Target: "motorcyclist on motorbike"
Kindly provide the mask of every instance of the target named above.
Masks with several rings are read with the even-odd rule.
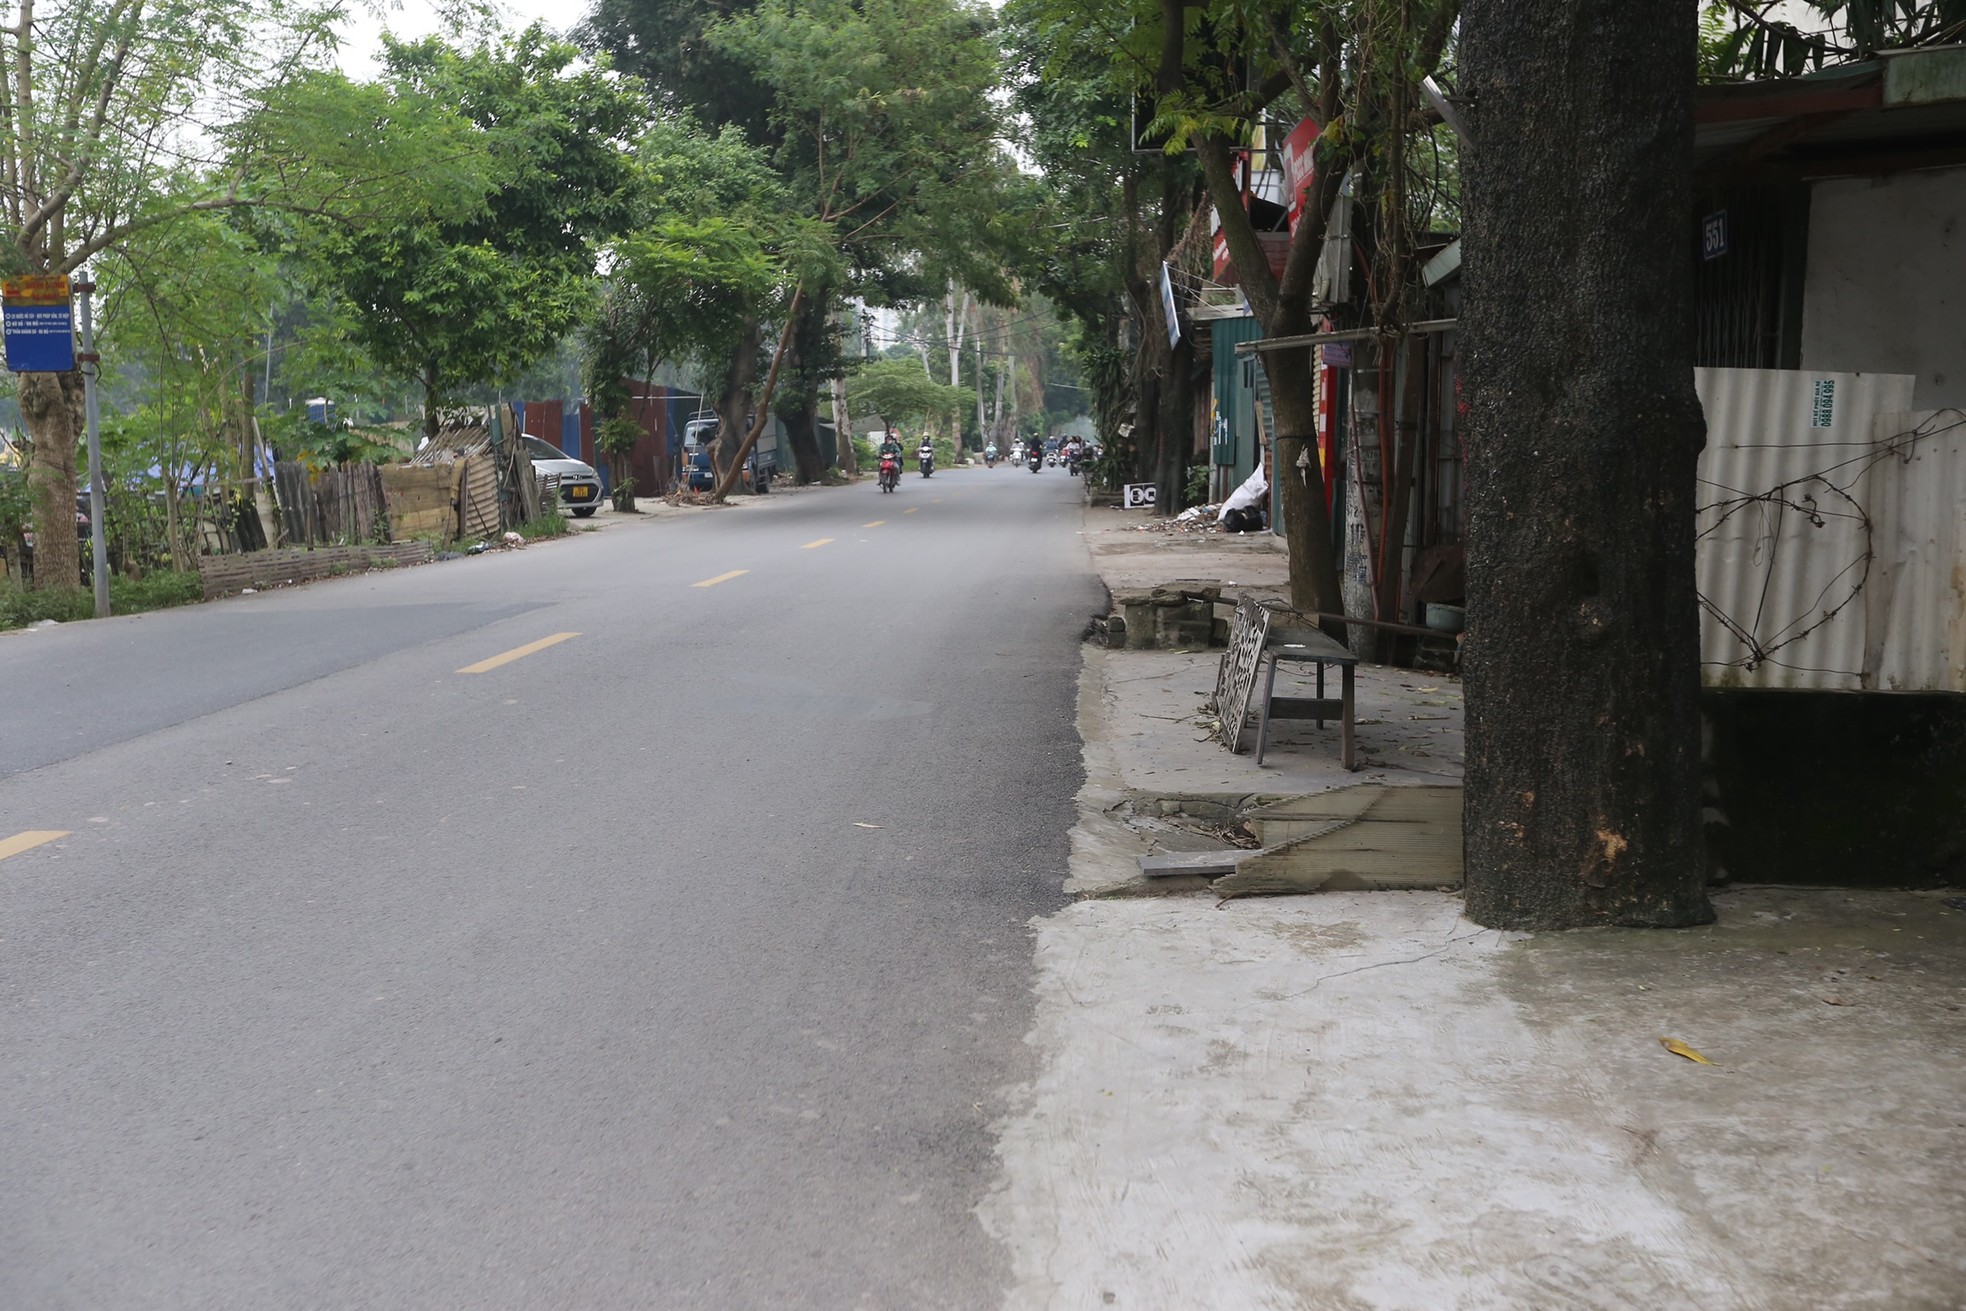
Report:
[[[898,477],[898,473],[905,455],[904,447],[892,430],[889,430],[884,441],[880,445],[877,452],[877,471],[880,465],[891,460]]]
[[[932,472],[934,460],[934,451],[932,439],[926,433],[922,438],[917,451],[917,458],[922,475],[927,478]]]

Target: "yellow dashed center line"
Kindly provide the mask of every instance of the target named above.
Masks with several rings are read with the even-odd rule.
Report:
[[[876,520],[862,525],[865,528],[871,528],[881,526],[885,524],[886,520]]]
[[[911,507],[903,512],[905,514],[912,514],[917,512],[920,507]]]
[[[806,544],[799,549],[814,549],[831,543],[835,539],[829,538],[821,538]]]
[[[47,830],[28,830],[0,840],[0,860],[14,856],[69,835],[69,831]]]
[[[939,504],[943,503],[943,498],[931,498],[931,504]]]
[[[455,672],[462,674],[484,673],[581,635],[577,632],[564,632],[547,637],[464,667]]]
[[[744,569],[737,569],[692,584],[694,588],[708,588],[747,574],[750,570]]]

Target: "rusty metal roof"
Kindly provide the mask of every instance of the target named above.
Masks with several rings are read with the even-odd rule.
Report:
[[[1704,86],[1696,94],[1695,165],[1703,180],[1781,180],[1888,173],[1966,163],[1966,46],[1946,46],[1888,53],[1871,60],[1802,77]]]

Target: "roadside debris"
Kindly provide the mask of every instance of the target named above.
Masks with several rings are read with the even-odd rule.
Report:
[[[1127,525],[1128,531],[1166,535],[1228,537],[1216,521],[1217,505],[1201,505],[1191,507],[1174,516],[1166,518],[1154,518],[1141,522]]]
[[[1658,1040],[1667,1051],[1693,1062],[1705,1065],[1715,1064],[1699,1052],[1680,1040],[1662,1036]]]

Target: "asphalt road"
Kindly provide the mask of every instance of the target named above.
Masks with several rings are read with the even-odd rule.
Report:
[[[629,526],[524,550],[0,639],[0,853],[24,831],[68,832],[0,860],[0,1308],[986,1308],[1002,1296],[1009,1260],[971,1213],[997,1174],[991,1124],[1028,1068],[1030,917],[1058,906],[1080,764],[1072,714],[1079,634],[1100,598],[1077,538],[1076,487],[1061,473],[949,471],[883,496],[869,483]],[[563,633],[573,635],[478,674],[462,669]]]

